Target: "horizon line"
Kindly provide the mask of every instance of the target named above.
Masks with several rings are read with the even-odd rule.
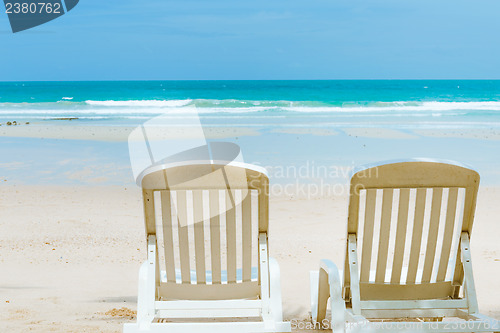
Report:
[[[159,81],[157,82],[172,81],[244,81],[500,81],[500,78],[472,78],[463,79],[457,78],[443,78],[435,79],[437,78],[429,79],[415,78],[411,79],[403,78],[388,78],[382,79],[378,78],[350,79],[341,78],[343,79],[115,79],[105,79],[101,80],[97,79],[79,80],[0,80],[0,83],[34,82],[152,82]]]

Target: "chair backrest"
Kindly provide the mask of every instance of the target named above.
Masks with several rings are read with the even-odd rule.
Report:
[[[158,281],[160,299],[204,300],[256,298],[260,295],[260,279],[253,267],[257,265],[259,259],[258,242],[258,233],[267,233],[268,225],[268,179],[265,169],[252,165],[234,162],[229,164],[214,162],[192,162],[184,164],[173,164],[156,166],[146,172],[140,181],[143,190],[146,230],[147,235],[156,235],[160,264],[166,269],[166,276]]]
[[[348,234],[356,234],[357,250],[360,254],[359,263],[360,298],[367,300],[425,299],[456,298],[463,278],[459,244],[461,231],[471,233],[479,183],[479,176],[477,172],[461,165],[448,161],[416,160],[389,163],[365,168],[355,173],[351,178],[348,226]],[[344,270],[348,271],[348,259]]]

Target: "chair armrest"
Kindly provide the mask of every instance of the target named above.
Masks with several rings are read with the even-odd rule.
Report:
[[[320,270],[315,272],[311,272],[311,313],[313,322],[316,326],[318,323],[322,326],[331,326],[334,332],[344,332],[345,326],[345,302],[342,297],[342,283],[338,268],[334,263],[329,260],[321,260],[320,265]],[[332,318],[331,325],[324,325],[328,300],[330,299]]]
[[[462,258],[462,262],[464,273],[464,293],[467,300],[469,314],[474,314],[478,313],[478,306],[476,293],[472,267],[472,262],[470,248],[469,236],[467,232],[462,232],[461,236],[460,245],[461,254]]]

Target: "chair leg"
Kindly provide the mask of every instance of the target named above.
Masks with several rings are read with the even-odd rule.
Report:
[[[149,330],[155,317],[156,284],[156,281],[159,276],[159,272],[157,258],[156,239],[154,235],[148,235],[148,260],[143,263],[140,268],[139,273],[138,309],[137,320],[141,330]]]
[[[148,298],[148,272],[149,264],[146,260],[141,266],[139,272],[139,283],[137,309],[137,321],[140,326],[146,329],[154,319],[154,314],[152,317],[149,311],[149,304],[150,300]]]
[[[270,287],[270,307],[271,315],[275,323],[276,322],[283,322],[282,297],[281,290],[280,271],[279,264],[274,258],[270,257],[269,260],[269,265]]]

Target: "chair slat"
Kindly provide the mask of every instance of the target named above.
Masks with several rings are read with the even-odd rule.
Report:
[[[154,191],[150,190],[143,190],[143,201],[144,207],[145,221],[146,235],[152,235],[156,234],[156,223],[155,210],[154,195]]]
[[[171,195],[170,191],[161,191],[162,224],[164,244],[165,261],[167,278],[167,282],[176,282],[175,270],[175,266],[173,237],[172,218],[172,214]]]
[[[377,266],[376,270],[375,283],[383,283],[385,279],[389,242],[390,231],[392,212],[392,206],[394,189],[390,189],[384,189],[383,191],[382,210],[381,214],[380,237],[378,251]]]
[[[377,190],[373,189],[366,190],[365,213],[365,217],[363,233],[363,243],[361,263],[362,264],[361,268],[360,281],[363,282],[369,282],[370,267],[371,263],[373,240],[375,211],[376,203]]]
[[[193,208],[194,226],[195,248],[196,273],[197,283],[202,284],[206,283],[205,251],[204,229],[203,210],[203,190],[193,190]]]
[[[465,189],[465,197],[463,203],[463,218],[461,231],[468,231],[470,234],[474,218],[476,204],[477,196],[477,187],[476,189],[469,187]]]
[[[181,277],[183,283],[191,283],[190,272],[189,245],[188,232],[187,209],[187,191],[176,191],[177,201],[178,234],[179,240],[179,249],[180,259]]]
[[[258,228],[259,232],[266,232],[266,234],[268,230],[269,208],[269,190],[268,183],[269,182],[265,181],[265,185],[260,189],[258,191]]]
[[[394,257],[393,265],[391,277],[391,283],[400,283],[403,262],[406,237],[408,220],[409,205],[410,193],[410,189],[401,189],[399,199],[398,218],[396,234],[395,250]]]
[[[430,282],[431,277],[435,258],[436,249],[440,218],[441,214],[441,206],[442,200],[443,188],[434,188],[433,191],[431,213],[428,236],[424,265],[423,269],[422,282]]]
[[[422,237],[423,225],[425,210],[426,200],[426,196],[427,190],[424,188],[419,188],[416,193],[415,210],[414,215],[414,219],[411,244],[407,278],[407,283],[411,284],[415,283],[419,260],[420,258],[420,253]]]
[[[251,191],[250,190],[246,191],[242,191],[242,195],[246,196],[242,199],[242,252],[243,256],[242,261],[242,276],[243,282],[251,281],[252,254],[252,209]]]
[[[458,194],[459,188],[450,188],[449,190],[447,207],[446,218],[446,222],[444,232],[443,242],[438,270],[437,278],[437,282],[441,282],[445,279],[449,261],[450,254],[454,228],[458,198]]]
[[[227,279],[228,283],[236,283],[236,221],[235,196],[235,192],[231,190],[226,190],[226,235],[227,257]]]
[[[219,190],[209,190],[210,221],[210,234],[211,260],[212,280],[212,284],[221,284],[221,262],[220,239],[220,219],[219,196]]]

